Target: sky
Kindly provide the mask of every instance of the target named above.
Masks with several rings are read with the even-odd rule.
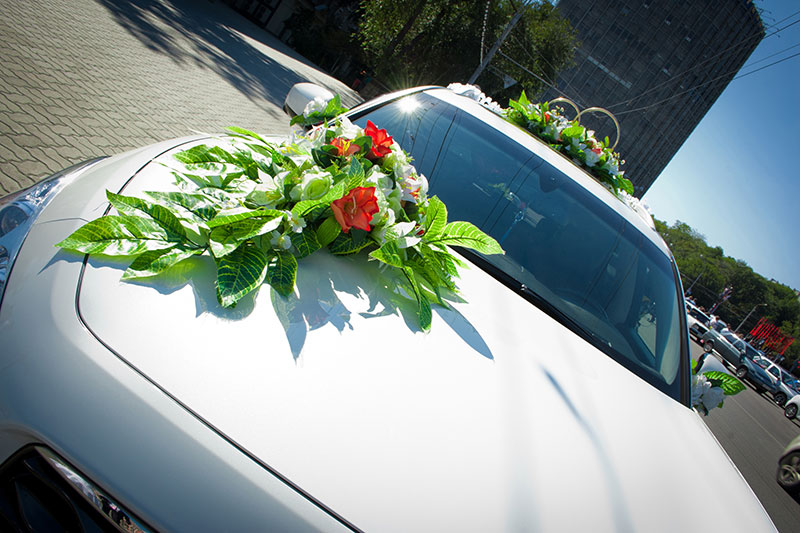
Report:
[[[645,201],[655,217],[672,225],[678,219],[704,235],[709,246],[721,246],[726,256],[745,261],[757,274],[800,290],[800,118],[800,55],[732,81],[644,196]],[[736,76],[745,74],[800,52],[800,0],[756,0],[756,5],[761,9],[767,35]],[[794,22],[795,24],[771,36],[772,32]]]

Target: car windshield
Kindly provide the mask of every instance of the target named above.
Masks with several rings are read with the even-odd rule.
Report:
[[[706,324],[710,320],[708,316],[707,316],[696,308],[689,308],[689,314],[693,317],[701,322],[701,323]]]
[[[486,123],[500,120],[487,110],[466,111],[430,94],[421,93],[401,98],[353,119],[363,128],[368,120],[385,129],[413,158],[416,168],[429,179],[430,196],[437,195],[447,204],[449,220],[468,220],[499,241],[507,254],[503,256],[483,256],[488,270],[499,278],[515,280],[517,290],[534,293],[532,299],[596,345],[625,366],[676,399],[680,396],[681,337],[680,314],[685,311],[670,257],[625,218],[575,180],[534,153],[549,150],[528,135],[513,131],[511,136]]]

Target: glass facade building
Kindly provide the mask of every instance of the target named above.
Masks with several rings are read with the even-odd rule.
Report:
[[[636,197],[642,197],[766,34],[762,20],[752,0],[562,0],[556,5],[577,31],[581,45],[575,55],[576,66],[562,72],[556,83],[558,90],[549,89],[541,98],[548,100],[565,95],[583,108],[594,106],[604,107],[612,111],[620,122],[621,138],[616,149],[627,162],[622,168],[634,184]],[[615,134],[612,123],[590,122],[586,124],[596,130],[599,138],[608,135],[612,143]]]

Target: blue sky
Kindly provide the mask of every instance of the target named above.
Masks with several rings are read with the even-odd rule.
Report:
[[[678,220],[685,222],[705,236],[709,245],[722,247],[727,256],[743,260],[760,275],[800,290],[800,130],[800,55],[731,82],[644,197],[654,216],[671,224]],[[792,26],[762,41],[739,72],[739,76],[800,52],[800,12],[787,20],[781,21],[800,10],[800,0],[761,0],[755,2],[762,10],[767,35],[779,28],[798,22]],[[795,45],[799,45],[768,59],[764,58]]]

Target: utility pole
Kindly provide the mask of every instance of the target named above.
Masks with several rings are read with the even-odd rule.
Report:
[[[755,305],[752,310],[748,313],[742,321],[737,327],[734,331],[734,333],[737,333],[738,331],[744,324],[749,318],[754,311],[759,307],[763,305],[763,306],[767,306],[769,304],[763,303]]]
[[[520,19],[526,7],[526,4],[522,4],[505,28],[503,32],[494,44],[479,66],[469,79],[468,84],[474,84],[474,83],[478,77],[487,66],[510,32]]]

